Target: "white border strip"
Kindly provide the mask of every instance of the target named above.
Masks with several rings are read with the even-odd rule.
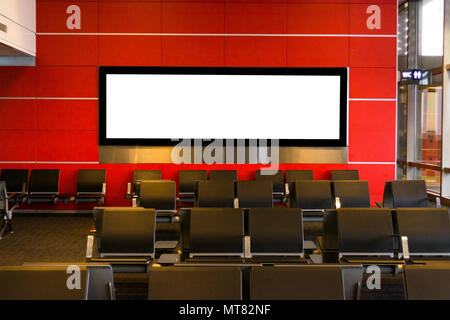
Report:
[[[373,165],[371,164],[384,165],[394,165],[397,163],[393,162],[348,162],[348,164],[368,164]]]
[[[393,98],[349,98],[349,101],[397,101],[397,99]]]
[[[43,32],[41,33],[37,33],[37,35],[53,35],[64,36],[68,35],[89,36],[154,36],[212,36],[235,37],[363,37],[386,38],[397,38],[397,34],[330,34],[262,34],[218,33],[89,33],[77,32],[47,33]]]
[[[84,162],[64,161],[0,161],[0,164],[100,164],[100,162]]]

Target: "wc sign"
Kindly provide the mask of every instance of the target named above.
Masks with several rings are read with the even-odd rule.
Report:
[[[400,71],[400,82],[403,84],[417,84],[426,85],[430,83],[431,83],[431,71],[429,70],[413,69],[409,69],[405,70]]]

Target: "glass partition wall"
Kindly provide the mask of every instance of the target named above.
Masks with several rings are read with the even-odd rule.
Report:
[[[398,84],[397,144],[397,179],[425,179],[430,195],[445,197],[450,193],[450,182],[447,178],[448,170],[443,157],[448,157],[449,148],[444,146],[450,143],[450,137],[445,137],[447,130],[442,126],[448,126],[445,110],[449,107],[445,105],[444,93],[450,90],[449,86],[444,80],[448,75],[448,69],[445,63],[446,50],[450,50],[450,44],[445,44],[445,39],[450,37],[445,31],[447,23],[445,17],[445,10],[449,11],[450,0],[411,0],[399,2],[398,13],[398,70],[417,69],[431,70],[431,81],[425,85]]]

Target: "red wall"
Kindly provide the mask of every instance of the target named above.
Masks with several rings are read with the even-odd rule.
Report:
[[[98,80],[97,69],[98,65],[188,66],[349,67],[349,164],[327,164],[315,165],[283,164],[282,169],[314,169],[316,178],[328,179],[330,169],[352,168],[360,170],[360,178],[370,180],[371,201],[380,201],[385,180],[395,179],[396,77],[396,25],[397,9],[395,0],[360,1],[356,0],[330,0],[246,1],[242,0],[178,1],[107,1],[103,0],[55,1],[37,0],[37,52],[36,67],[0,67],[0,124],[0,168],[61,168],[61,192],[75,192],[77,168],[104,168],[108,170],[107,204],[130,204],[123,197],[134,168],[163,169],[163,178],[176,179],[178,170],[187,167],[168,164],[98,164]],[[81,8],[81,30],[68,30],[66,26],[67,7],[74,4]],[[374,4],[381,8],[381,30],[370,30],[366,27],[367,7]],[[239,169],[239,179],[251,179],[259,165],[218,165],[213,168]],[[163,35],[169,33],[174,34],[187,33],[195,35]],[[245,36],[230,36],[230,34],[245,34]]]

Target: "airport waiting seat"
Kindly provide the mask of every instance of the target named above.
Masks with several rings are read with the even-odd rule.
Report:
[[[86,202],[96,202],[100,205],[104,204],[104,199],[106,192],[106,170],[102,169],[81,169],[78,171],[77,184],[77,193],[75,199],[75,203]]]
[[[386,181],[383,196],[383,207],[390,208],[402,208],[409,207],[411,208],[428,207],[428,198],[426,189],[426,185],[424,180],[396,180],[392,181]]]
[[[195,200],[195,207],[204,207],[231,208],[235,207],[235,200],[234,181],[230,180],[219,180],[207,181],[198,181],[196,185]]]
[[[224,208],[192,208],[189,213],[189,217],[184,221],[189,223],[187,232],[190,234],[184,236],[184,239],[188,239],[188,243],[183,243],[184,248],[189,248],[189,253],[190,257],[199,256],[212,256],[229,257],[233,256],[244,257],[244,214],[242,209]]]
[[[263,174],[265,173],[269,173],[264,171],[270,171],[268,170],[256,170],[255,175],[255,180],[258,181],[268,181],[272,182],[273,190],[273,194],[277,196],[281,196],[284,195],[285,191],[283,172],[282,170],[278,170],[276,174]]]
[[[8,232],[12,233],[13,232],[12,225],[12,218],[13,212],[17,206],[17,205],[10,207],[9,202],[9,198],[13,195],[8,195],[5,181],[0,181],[0,216],[2,221],[2,225],[0,231],[0,238],[1,240],[6,230],[8,229]]]
[[[271,208],[273,207],[272,186],[272,181],[263,179],[261,180],[242,180],[236,182],[236,193],[238,201],[239,208],[253,208],[260,207]]]
[[[301,209],[276,207],[278,208],[253,208],[248,210],[248,223],[250,242],[250,252],[253,257],[258,256],[270,257],[271,256],[292,256],[303,257],[303,225]]]
[[[113,274],[111,266],[107,265],[96,265],[92,264],[86,265],[73,265],[60,263],[54,264],[34,264],[23,266],[0,266],[0,300],[114,300],[115,296]],[[74,277],[72,281],[69,277],[74,276],[79,269],[79,282]]]
[[[251,268],[250,275],[250,300],[257,300],[352,300],[357,298],[357,292],[358,282],[361,282],[363,270],[361,265],[344,266],[334,265],[322,265],[280,266],[256,266]]]
[[[178,266],[176,267],[162,267],[152,268],[149,273],[148,300],[242,300],[242,275],[239,267],[186,266]]]
[[[161,180],[162,176],[161,170],[134,170],[133,175],[133,181],[132,183],[128,183],[127,188],[127,194],[139,194],[138,185],[139,187],[138,181],[147,180]],[[131,185],[132,187],[132,193],[131,192]]]
[[[333,181],[334,198],[339,198],[340,202],[341,208],[370,208],[370,197],[368,181],[360,181],[348,180],[346,181]]]
[[[450,264],[447,262],[428,262],[425,264],[409,264],[404,266],[404,279],[406,290],[406,295],[408,300],[450,300]]]
[[[27,198],[27,203],[38,202],[50,202],[57,203],[59,196],[59,191],[60,169],[34,169],[31,173],[29,190],[29,194]]]
[[[5,181],[7,190],[9,195],[13,193],[21,197],[25,196],[28,192],[28,187],[29,169],[3,169],[0,177],[0,181]]]
[[[139,187],[138,202],[139,207],[149,208],[153,208],[160,211],[176,211],[176,184],[174,181],[166,180],[143,180],[138,182]]]
[[[334,208],[334,200],[332,196],[331,181],[313,180],[302,180],[300,181],[295,181],[293,184],[293,189],[290,193],[290,197],[289,206],[292,208],[300,208],[304,210],[321,210]]]
[[[336,215],[339,257],[352,256],[364,256],[368,257],[381,256],[393,258],[395,249],[394,232],[392,217],[390,209],[378,208],[344,208],[337,210]]]
[[[450,256],[450,224],[448,208],[400,208],[394,211],[398,227],[398,233],[399,237],[407,236],[409,256]]]
[[[292,183],[296,181],[297,180],[314,180],[313,171],[314,170],[286,170],[285,172],[286,178],[286,182],[288,183]]]
[[[196,181],[200,181],[207,180],[207,171],[205,170],[180,170],[179,173],[179,195],[180,197],[185,196],[189,196],[193,197],[194,196],[195,188]]]
[[[359,180],[359,171],[357,170],[331,170],[331,180]]]
[[[237,181],[238,179],[238,177],[237,170],[210,170],[209,173],[209,180],[231,181]]]
[[[134,256],[141,256],[153,258],[155,250],[156,213],[154,209],[119,207],[103,207],[101,211],[97,212],[96,223],[96,232],[99,239],[97,246],[98,252],[101,258],[115,256],[123,256],[127,257]],[[91,247],[86,251],[93,251]]]

